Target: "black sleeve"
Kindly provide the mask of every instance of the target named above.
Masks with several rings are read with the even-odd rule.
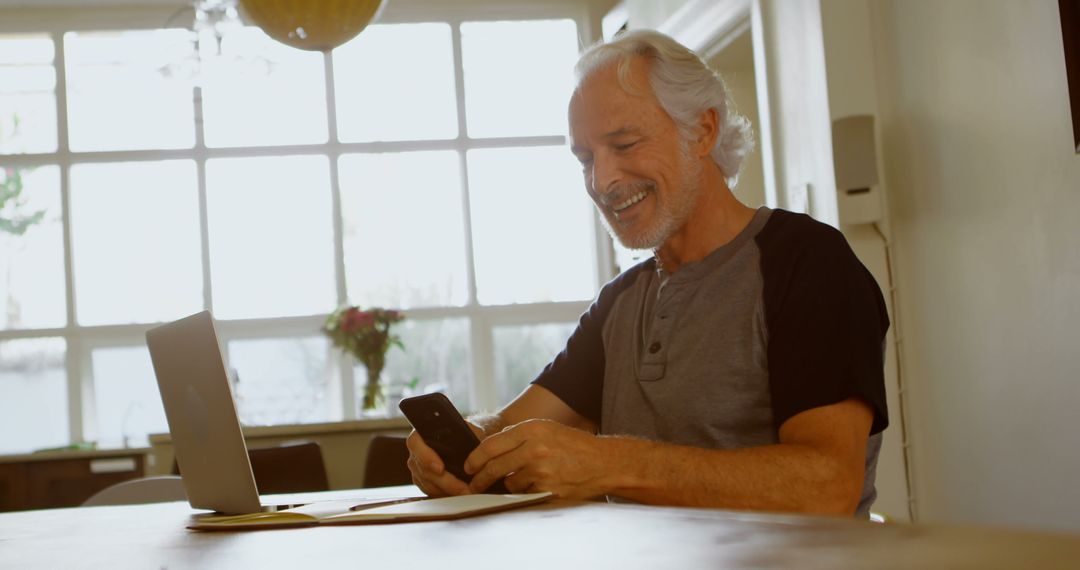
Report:
[[[604,286],[597,298],[580,318],[577,326],[564,348],[531,383],[548,389],[578,413],[599,425],[601,421],[601,406],[605,365],[605,353],[602,336],[603,327],[609,313],[620,293],[632,284],[641,271],[655,270],[655,261],[649,259],[629,269]]]
[[[774,421],[777,428],[789,418],[808,409],[836,403],[851,397],[859,397],[871,406],[874,416],[871,434],[879,433],[888,426],[884,374],[884,342],[889,320],[881,291],[873,277],[858,259],[839,231],[803,215],[777,210],[757,238],[761,253],[761,269],[764,282],[763,293],[768,334],[767,354]]]

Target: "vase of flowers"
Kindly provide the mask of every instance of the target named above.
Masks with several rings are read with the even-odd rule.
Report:
[[[363,395],[362,410],[368,412],[381,409],[385,402],[381,377],[385,362],[386,354],[392,345],[404,350],[404,346],[399,337],[391,332],[391,326],[405,319],[405,314],[398,310],[373,307],[365,310],[358,306],[345,306],[336,310],[327,317],[323,330],[332,340],[333,344],[351,355],[365,366],[367,371],[367,379]]]

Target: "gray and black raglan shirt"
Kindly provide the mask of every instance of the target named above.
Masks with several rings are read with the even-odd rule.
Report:
[[[550,390],[579,413],[597,423],[602,434],[625,435],[695,447],[728,449],[777,444],[779,428],[786,420],[803,411],[858,396],[872,407],[874,416],[866,458],[865,481],[857,515],[865,517],[875,496],[874,477],[882,431],[888,424],[883,370],[884,340],[889,323],[881,291],[839,231],[801,214],[761,207],[741,234],[697,263],[686,264],[669,276],[651,259],[634,266],[607,284],[582,318],[563,351],[532,382]]]

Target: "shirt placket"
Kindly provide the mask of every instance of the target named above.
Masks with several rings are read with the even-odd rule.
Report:
[[[668,352],[675,329],[675,323],[679,313],[686,304],[687,296],[692,293],[692,283],[669,281],[659,291],[657,301],[646,323],[642,338],[643,344],[641,348],[637,375],[639,381],[652,382],[660,380],[665,376]]]

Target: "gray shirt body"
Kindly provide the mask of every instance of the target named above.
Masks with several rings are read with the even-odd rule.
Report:
[[[699,262],[687,264],[668,276],[652,260],[629,270],[609,286],[585,316],[575,335],[598,336],[602,354],[574,348],[574,336],[567,349],[534,381],[549,388],[581,412],[581,386],[590,384],[581,377],[599,378],[599,419],[600,432],[704,448],[733,449],[777,444],[779,426],[797,412],[856,396],[865,399],[876,411],[875,429],[867,445],[864,484],[857,515],[865,518],[876,495],[874,484],[875,469],[885,418],[882,370],[863,372],[871,377],[849,382],[839,378],[823,383],[821,396],[814,387],[805,385],[829,374],[828,370],[812,370],[807,378],[799,378],[800,361],[789,366],[779,346],[770,351],[771,329],[780,328],[781,343],[798,343],[780,317],[796,320],[829,318],[829,311],[802,310],[784,287],[766,287],[767,279],[780,279],[804,293],[815,284],[793,278],[801,272],[780,271],[763,247],[776,248],[775,240],[757,240],[776,212],[762,207],[744,231]],[[846,337],[827,344],[827,350],[865,350],[866,345],[881,348],[883,329],[865,331],[874,341],[845,348]],[[806,257],[785,252],[774,258],[781,265],[791,258],[805,262]],[[602,365],[579,367],[572,360],[602,358]],[[812,296],[810,304],[829,303],[827,297]],[[884,308],[868,304],[861,309],[876,314]],[[771,383],[772,368],[785,377]],[[807,223],[799,218],[797,227]]]

